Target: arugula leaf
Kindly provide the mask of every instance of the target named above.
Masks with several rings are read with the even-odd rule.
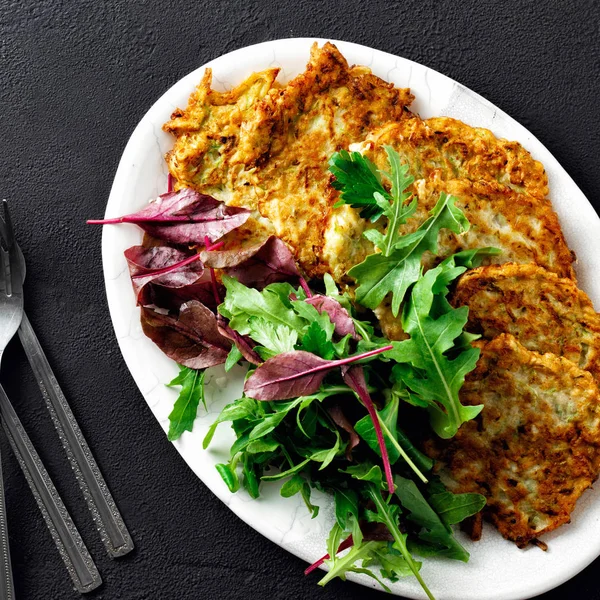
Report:
[[[394,540],[393,548],[399,551],[430,600],[435,600],[421,576],[419,572],[421,564],[413,559],[407,547],[407,534],[401,532],[398,526],[397,518],[399,510],[399,506],[386,503],[383,499],[380,488],[373,483],[369,483],[366,488],[367,497],[374,503],[377,511],[377,520],[386,525]]]
[[[309,457],[286,470],[276,474],[264,476],[261,479],[264,481],[274,481],[282,479],[295,474],[302,470],[311,460]]]
[[[343,454],[340,433],[335,429],[335,434],[336,440],[333,447],[320,450],[312,453],[309,457],[313,461],[322,463],[318,470],[324,470],[339,454]]]
[[[337,207],[347,204],[360,210],[361,217],[375,222],[383,212],[381,208],[374,199],[374,192],[379,192],[383,197],[390,197],[382,183],[380,174],[375,165],[367,158],[356,152],[349,153],[346,149],[341,151],[333,154],[329,162],[329,169],[335,178],[331,185],[341,192],[340,199],[333,207]]]
[[[456,494],[449,492],[439,480],[433,480],[427,487],[428,497],[429,503],[447,526],[459,523],[465,519],[479,512],[485,507],[486,501],[485,497],[480,494],[474,493],[470,493]]]
[[[312,516],[311,518],[316,518],[319,512],[319,506],[311,504],[311,495],[310,486],[306,479],[299,474],[295,474],[286,482],[282,486],[280,492],[281,496],[287,498],[299,493],[300,493],[308,509]]]
[[[231,493],[237,492],[240,486],[239,479],[236,473],[234,468],[228,464],[221,463],[214,466],[223,480],[227,486]]]
[[[379,192],[374,192],[374,198],[388,220],[385,235],[375,229],[371,229],[364,232],[364,236],[378,247],[384,256],[389,256],[400,241],[399,227],[407,221],[415,212],[417,205],[416,197],[410,204],[406,204],[413,194],[407,191],[415,180],[409,173],[409,168],[407,164],[401,164],[399,155],[393,148],[386,146],[385,148],[390,166],[390,173],[385,175],[392,181],[391,200],[389,196],[385,197]]]
[[[305,481],[303,477],[299,475],[295,475],[282,485],[280,492],[280,496],[287,498],[299,493]]]
[[[302,396],[288,403],[279,403],[277,412],[264,417],[252,429],[249,434],[249,439],[256,439],[266,435],[275,429],[282,421],[292,409],[299,405],[303,400]]]
[[[380,571],[382,576],[393,582],[397,581],[401,578],[412,575],[411,569],[401,553],[394,549],[391,543],[383,543],[374,549],[371,557],[362,561],[362,566],[367,567],[374,563],[378,563],[381,567]]]
[[[379,487],[383,487],[383,477],[381,469],[378,465],[374,465],[366,460],[351,466],[341,471],[342,473],[349,474],[351,477],[360,481],[366,481],[374,483]]]
[[[433,461],[417,449],[402,430],[398,426],[398,416],[399,400],[397,396],[391,395],[383,409],[378,412],[381,425],[389,458],[391,464],[395,463],[401,455],[407,456],[416,469],[416,473],[420,474],[421,479],[425,479],[420,471],[430,471],[433,466]],[[380,450],[372,420],[369,416],[365,416],[355,424],[355,430],[360,436],[380,456]]]
[[[415,285],[401,317],[404,331],[410,335],[410,339],[394,344],[394,349],[385,355],[403,364],[395,365],[392,372],[396,379],[401,379],[414,395],[427,404],[432,428],[442,439],[453,437],[462,423],[474,418],[484,406],[463,406],[459,399],[459,391],[467,374],[475,368],[480,353],[479,349],[469,348],[459,351],[452,360],[444,353],[453,348],[456,339],[460,337],[468,318],[468,307],[453,309],[448,305],[446,312],[438,316],[431,314],[435,296],[433,291],[436,283],[445,270],[455,268],[447,264],[428,271]]]
[[[409,287],[418,280],[421,270],[421,258],[424,252],[429,251],[436,254],[438,246],[438,236],[441,229],[445,228],[457,233],[467,232],[469,224],[463,212],[455,206],[455,198],[443,192],[428,218],[415,232],[398,238],[387,255],[383,251],[370,255],[361,263],[353,267],[347,273],[360,284],[356,291],[356,302],[368,308],[375,309],[390,292],[392,296],[392,313],[397,317],[400,306]],[[392,235],[392,230],[388,227],[388,235]],[[382,242],[387,249],[387,239]]]
[[[272,436],[265,436],[258,439],[253,439],[249,437],[249,439],[252,439],[245,448],[245,452],[249,454],[260,454],[264,453],[273,452],[280,446],[279,442],[275,440]]]
[[[233,345],[226,359],[224,367],[226,372],[229,372],[243,357],[241,352],[237,346]]]
[[[343,557],[337,557],[336,555],[338,544],[333,551],[329,553],[330,558],[323,561],[328,567],[328,573],[317,583],[321,586],[323,586],[336,577],[345,581],[347,572],[353,572],[367,574],[379,582],[386,591],[390,591],[388,587],[380,581],[378,577],[368,569],[356,566],[357,561],[362,560],[370,556],[373,551],[377,546],[379,542],[366,542],[362,544],[353,546]],[[332,544],[328,543],[328,547]]]
[[[347,529],[348,517],[353,516],[357,520],[359,514],[358,495],[354,490],[350,489],[339,488],[334,490],[334,499],[336,520],[339,526],[344,530]]]
[[[262,470],[259,465],[256,464],[254,459],[251,454],[246,453],[242,456],[241,463],[242,461],[243,485],[251,497],[255,499],[259,497],[259,487],[260,475],[262,474]]]
[[[280,325],[301,332],[305,326],[305,321],[292,310],[291,305],[287,306],[283,299],[287,290],[294,293],[294,288],[288,284],[272,284],[268,286],[261,292],[245,286],[234,279],[224,275],[222,281],[226,288],[225,302],[219,306],[219,312],[231,320],[229,325],[240,334],[245,335],[251,333],[250,317],[258,317],[275,325]]]
[[[169,441],[173,441],[177,439],[182,435],[184,431],[192,431],[198,408],[200,401],[206,406],[204,391],[204,387],[205,371],[192,369],[179,364],[180,372],[168,385],[169,387],[176,386],[181,386],[181,391],[168,418],[170,422],[168,437]]]
[[[444,549],[436,553],[464,562],[468,562],[469,554],[454,537],[450,526],[442,521],[440,517],[427,501],[413,481],[397,476],[396,481],[396,494],[402,505],[408,511],[408,519],[421,527],[417,535],[423,541]],[[484,505],[486,500],[481,496]],[[478,496],[476,493],[469,496]]]
[[[255,415],[258,403],[254,400],[249,398],[243,397],[225,406],[217,418],[210,427],[203,441],[203,449],[207,449],[219,424],[228,421],[233,421],[239,419],[244,419]]]
[[[461,251],[444,259],[440,264],[441,269],[432,288],[434,295],[434,301],[431,313],[438,316],[451,311],[453,308],[450,304],[447,299],[449,292],[449,285],[463,273],[468,269],[479,266],[485,258],[497,255],[501,253],[500,249],[492,247],[486,247]],[[456,342],[455,345],[460,345],[467,346],[472,341],[481,337],[463,332],[462,344]]]

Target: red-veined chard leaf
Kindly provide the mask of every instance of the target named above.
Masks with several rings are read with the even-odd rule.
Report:
[[[345,431],[349,434],[349,440],[346,449],[346,457],[350,462],[352,459],[352,451],[360,442],[360,438],[349,419],[348,419],[339,403],[335,403],[327,407],[327,411],[337,426]]]
[[[178,318],[147,308],[142,308],[142,327],[145,334],[170,358],[183,365],[193,369],[200,369],[224,363],[231,347],[231,342],[219,333],[216,317],[208,308],[198,301],[192,301],[182,305]]]
[[[169,192],[160,196],[138,212],[117,218],[100,220],[89,220],[88,224],[107,224],[130,223],[136,224],[153,237],[176,244],[204,244],[205,237],[213,242],[243,224],[251,214],[249,210],[237,207],[230,207],[212,197],[187,188],[174,192]]]
[[[269,284],[288,281],[297,281],[301,278],[297,268],[294,257],[285,243],[275,236],[271,236],[262,243],[249,248],[241,249],[237,248],[201,253],[202,258],[207,266],[222,269],[230,276],[235,278],[246,286],[261,290]]]
[[[155,306],[172,310],[178,310],[182,303],[192,300],[197,300],[211,308],[216,308],[210,278],[197,254],[190,254],[178,249],[166,246],[158,246],[147,248],[140,246],[133,246],[124,252],[128,265],[138,306]]]
[[[354,323],[347,310],[336,300],[330,297],[322,295],[315,295],[306,299],[305,302],[314,306],[319,313],[327,313],[331,321],[334,325],[334,331],[338,336],[343,337],[347,335],[351,335],[353,339],[359,340],[361,338],[357,334]]]
[[[261,364],[263,362],[261,358],[253,348],[255,344],[249,336],[244,336],[235,331],[228,325],[227,321],[220,313],[217,317],[217,323],[219,332],[225,337],[232,341],[245,359],[252,364],[257,365]]]
[[[388,346],[339,360],[327,360],[308,352],[302,351],[285,352],[270,359],[257,368],[253,374],[246,380],[244,391],[247,396],[262,401],[280,400],[310,395],[317,392],[324,378],[331,370],[386,351],[393,346]]]

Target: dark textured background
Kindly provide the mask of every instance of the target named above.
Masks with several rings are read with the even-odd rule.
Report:
[[[599,10],[595,2],[456,0],[305,2],[295,0],[227,2],[90,1],[0,2],[0,132],[1,195],[11,200],[19,238],[28,262],[26,307],[133,534],[138,550],[131,556],[116,563],[107,558],[73,478],[19,345],[12,344],[2,366],[2,379],[93,554],[106,584],[90,597],[107,600],[280,599],[384,598],[383,594],[337,580],[324,589],[315,586],[319,576],[302,577],[303,563],[257,534],[228,511],[189,470],[164,435],[132,381],[120,355],[108,315],[102,280],[99,229],[84,226],[85,219],[102,215],[119,157],[134,127],[154,101],[178,79],[212,58],[249,44],[289,36],[321,36],[362,43],[415,60],[440,71],[479,92],[526,126],[550,149],[596,207],[600,207]],[[0,436],[17,592],[19,600],[57,600],[77,598],[4,436]],[[543,599],[600,599],[597,561],[580,575]]]

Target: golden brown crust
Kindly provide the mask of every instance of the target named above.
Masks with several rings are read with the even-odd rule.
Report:
[[[456,119],[445,117],[437,117],[424,120],[418,119],[385,125],[368,136],[366,146],[371,149],[367,154],[381,166],[385,166],[385,155],[380,148],[390,144],[410,166],[415,178],[427,178],[435,171],[444,179],[460,179],[496,181],[518,192],[525,192],[538,198],[545,198],[548,194],[548,180],[543,165],[532,158],[529,152],[516,142],[498,138],[489,130],[470,126]]]
[[[401,228],[402,233],[410,233],[424,220],[439,198],[441,191],[456,197],[456,206],[462,209],[471,225],[469,231],[459,235],[443,229],[439,237],[439,257],[444,257],[464,249],[491,246],[501,249],[501,254],[484,259],[485,264],[498,264],[508,262],[535,263],[563,277],[575,278],[572,262],[574,258],[566,243],[556,215],[549,200],[537,198],[524,193],[519,193],[499,183],[490,181],[444,180],[435,175],[426,180],[415,182],[418,196],[418,208],[414,218]]]
[[[171,174],[181,186],[191,187],[203,191],[210,188],[223,186],[230,176],[231,158],[238,144],[242,125],[252,114],[254,105],[273,88],[279,69],[273,68],[252,74],[238,86],[229,91],[219,92],[212,89],[212,69],[206,69],[203,78],[190,97],[186,109],[176,109],[171,116],[171,120],[163,125],[164,131],[173,134],[176,138],[173,148],[165,157]]]
[[[476,268],[464,274],[458,282],[452,298],[454,306],[465,305],[469,306],[469,318],[468,329],[489,339],[501,333],[509,333],[517,338],[526,348],[542,353],[550,352],[568,359],[590,373],[600,383],[600,318],[587,295],[577,287],[572,280],[559,276],[535,265],[508,264]]]
[[[489,342],[480,344],[482,354],[475,370],[469,374],[460,394],[462,403],[466,405],[484,404],[484,409],[476,419],[463,424],[454,439],[447,441],[433,440],[426,443],[428,453],[438,461],[436,467],[447,486],[454,492],[479,492],[487,497],[486,514],[504,536],[523,547],[531,540],[568,522],[576,501],[597,477],[600,453],[600,406],[598,389],[591,375],[566,359],[550,354],[541,355],[526,349],[510,335],[502,334]]]

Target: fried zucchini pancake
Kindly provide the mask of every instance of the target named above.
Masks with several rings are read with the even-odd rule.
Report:
[[[472,127],[458,120],[447,117],[437,117],[424,120],[417,119],[388,124],[370,134],[363,145],[367,156],[377,163],[379,168],[386,168],[386,157],[382,147],[390,144],[410,167],[415,179],[426,178],[433,172],[439,173],[443,179],[468,179],[472,181],[496,181],[518,192],[525,192],[540,199],[548,196],[548,180],[543,165],[532,157],[519,143],[497,138],[487,129]]]
[[[549,352],[569,359],[581,368],[590,372],[596,381],[600,383],[600,318],[587,295],[576,286],[572,280],[560,277],[536,265],[505,264],[482,267],[468,271],[459,279],[451,301],[456,306],[465,305],[469,307],[468,331],[482,334],[484,338],[490,339],[501,333],[509,333],[528,349],[543,353]]]
[[[337,192],[331,187],[327,161],[333,153],[365,138],[370,131],[387,123],[416,117],[406,109],[413,98],[408,89],[399,89],[375,76],[365,67],[350,67],[334,45],[327,43],[321,48],[314,44],[306,71],[281,88],[274,85],[274,69],[255,75],[227,95],[210,91],[210,74],[207,74],[185,110],[177,110],[163,129],[176,135],[175,148],[166,156],[170,171],[179,184],[212,195],[228,204],[257,210],[271,225],[274,233],[292,247],[301,266],[311,276],[323,275],[326,269],[319,263],[325,228],[331,208],[337,199]]]
[[[549,200],[536,198],[525,193],[520,193],[495,182],[456,180],[445,181],[435,174],[428,179],[415,182],[414,187],[418,200],[416,213],[400,230],[402,234],[412,233],[426,219],[438,200],[441,192],[446,192],[456,197],[456,204],[465,214],[471,225],[469,231],[463,234],[456,234],[446,229],[440,232],[438,243],[438,258],[426,253],[423,259],[424,268],[429,268],[444,257],[466,249],[490,246],[501,249],[501,253],[484,259],[484,264],[496,264],[509,262],[538,264],[563,277],[575,278],[572,266],[573,256],[565,242],[558,220]],[[348,241],[342,241],[325,247],[335,252],[335,267],[328,263],[333,276],[352,287],[352,280],[344,277],[345,272],[376,250],[365,238],[359,243],[349,243],[352,233],[347,232]],[[385,301],[375,311],[385,336],[391,339],[400,340],[405,338],[398,319],[392,316],[389,303]]]
[[[457,199],[456,204],[465,214],[471,225],[469,231],[459,235],[443,229],[439,237],[439,257],[443,258],[461,250],[480,247],[493,246],[501,250],[502,254],[485,259],[489,263],[517,262],[522,263],[535,263],[563,277],[575,278],[572,262],[574,258],[565,241],[556,215],[549,200],[536,198],[525,193],[518,193],[503,185],[491,181],[443,180],[437,173],[428,178],[416,181],[414,187],[418,200],[416,213],[400,230],[403,235],[411,233],[428,218],[430,210],[434,208],[441,192],[447,192]],[[351,244],[350,239],[357,231],[336,233],[336,238],[325,246],[327,262],[334,278],[340,280],[349,269],[374,251],[374,247],[365,242]],[[427,268],[433,266],[433,256],[425,256],[423,265]]]
[[[444,483],[452,492],[479,492],[487,497],[486,515],[496,526],[504,537],[523,547],[529,542],[567,522],[577,500],[597,477],[600,464],[600,401],[598,389],[591,375],[568,360],[551,354],[541,354],[528,350],[508,334],[501,334],[489,342],[480,344],[483,352],[475,370],[469,374],[460,394],[461,402],[466,405],[484,404],[484,409],[476,419],[463,424],[454,438],[448,441],[430,440],[426,442],[426,450],[437,462],[436,467]]]

